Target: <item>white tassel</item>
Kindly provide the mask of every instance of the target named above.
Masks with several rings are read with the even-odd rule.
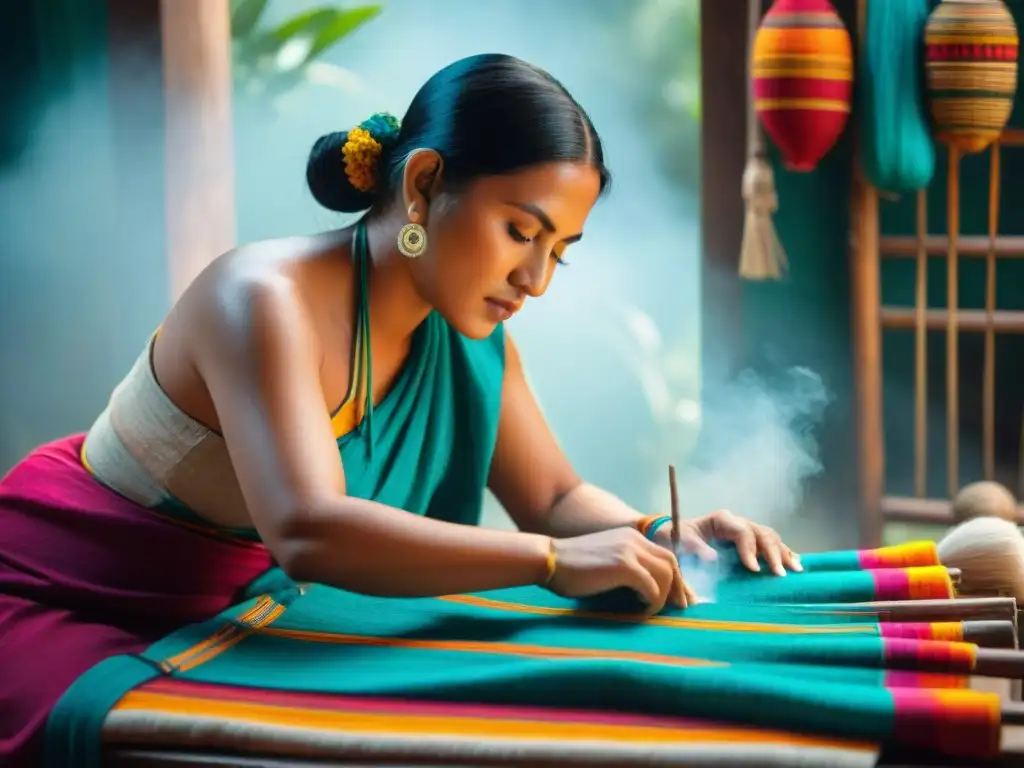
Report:
[[[779,280],[788,268],[786,256],[773,223],[772,216],[778,208],[778,197],[771,166],[766,157],[766,147],[758,116],[754,107],[754,95],[752,91],[753,70],[748,65],[747,160],[741,186],[746,209],[739,265],[740,278],[751,280]],[[748,60],[752,60],[753,48],[761,17],[761,0],[748,0]]]
[[[742,278],[750,280],[776,280],[782,277],[788,266],[787,259],[771,217],[778,208],[778,198],[774,183],[774,176],[770,163],[762,156],[753,156],[748,159],[742,181],[742,191],[746,206],[744,227],[739,266],[739,273]]]

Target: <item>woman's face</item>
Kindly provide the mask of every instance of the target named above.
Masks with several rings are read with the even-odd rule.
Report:
[[[590,164],[560,162],[540,165],[507,175],[488,177],[476,181],[455,198],[440,197],[428,208],[425,225],[428,233],[428,251],[409,265],[419,294],[459,332],[471,338],[484,338],[493,332],[497,324],[517,313],[527,298],[542,296],[565,256],[566,249],[581,238],[586,220],[600,193],[600,176]]]

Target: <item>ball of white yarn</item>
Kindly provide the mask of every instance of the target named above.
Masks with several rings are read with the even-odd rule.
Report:
[[[1015,597],[1019,604],[1024,604],[1024,536],[1016,525],[998,517],[976,517],[960,524],[950,530],[937,545],[939,558],[944,566],[961,569],[961,582],[958,592],[967,596],[1003,595]]]

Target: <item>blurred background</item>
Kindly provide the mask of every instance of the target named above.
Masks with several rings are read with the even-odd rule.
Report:
[[[612,194],[593,211],[587,234],[544,298],[511,322],[538,398],[580,474],[647,512],[667,506],[666,464],[688,467],[687,514],[725,505],[781,528],[800,548],[836,546],[845,535],[827,515],[794,516],[804,479],[820,473],[814,426],[831,397],[813,369],[781,365],[771,385],[751,374],[703,398],[704,409],[717,408],[727,433],[703,442],[701,461],[693,462],[703,419],[701,389],[700,161],[701,107],[700,13],[698,0],[454,0],[323,3],[310,0],[232,0],[229,158],[210,154],[205,171],[215,183],[223,166],[232,199],[197,215],[222,216],[230,244],[338,227],[348,222],[318,208],[305,188],[304,167],[310,144],[325,131],[346,130],[377,110],[401,115],[418,87],[436,69],[469,54],[492,51],[514,54],[547,69],[562,81],[590,113],[604,140],[614,179]],[[41,442],[88,428],[169,307],[181,279],[168,262],[165,174],[164,120],[173,98],[147,57],[160,42],[141,16],[159,3],[124,0],[24,0],[11,9],[0,37],[0,85],[4,110],[0,143],[0,472]],[[183,19],[184,38],[204,35],[203,20]],[[488,525],[508,524],[491,500],[484,516]],[[178,206],[204,206],[204,201],[184,199]],[[164,20],[164,43],[175,28]]]

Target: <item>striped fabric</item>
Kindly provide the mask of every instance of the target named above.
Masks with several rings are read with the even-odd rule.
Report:
[[[102,744],[221,750],[242,754],[343,759],[357,753],[443,762],[477,754],[499,762],[529,754],[541,759],[591,764],[601,754],[667,765],[871,766],[881,745],[931,749],[975,759],[999,753],[1000,697],[967,689],[975,651],[957,622],[881,624],[864,615],[812,614],[759,591],[761,602],[704,604],[645,620],[612,598],[580,604],[532,587],[430,599],[373,598],[316,585],[298,585],[274,569],[252,584],[247,601],[211,620],[173,633],[140,655],[108,658],[77,681],[53,710],[47,732],[49,766],[98,766]],[[816,593],[819,600],[834,600],[841,578],[873,573],[864,570],[763,577],[779,591],[828,574],[840,581]]]
[[[334,696],[161,679],[142,686],[121,699],[107,719],[106,738],[119,744],[146,746],[156,743],[201,746],[211,750],[237,751],[240,744],[253,754],[337,760],[374,758],[381,761],[430,758],[439,762],[504,762],[513,754],[518,761],[595,765],[615,760],[620,764],[766,768],[817,765],[838,768],[868,768],[875,765],[878,749],[872,744],[666,717],[649,717],[583,710],[454,704],[395,699]]]

